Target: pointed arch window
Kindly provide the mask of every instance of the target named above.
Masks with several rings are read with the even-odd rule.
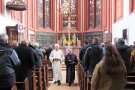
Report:
[[[100,26],[101,24],[101,0],[89,0],[89,27],[95,28],[96,27]]]
[[[61,0],[61,7],[62,11],[61,9],[62,19],[62,25],[63,29],[66,29],[70,27],[72,29],[77,29],[77,0]]]
[[[52,0],[38,0],[38,27],[49,28],[50,28],[50,1]]]

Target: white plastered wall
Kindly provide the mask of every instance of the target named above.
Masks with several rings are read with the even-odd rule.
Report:
[[[112,22],[112,42],[114,43],[114,39],[117,38],[122,38],[122,33],[124,29],[127,29],[128,34],[127,32],[128,41],[127,42],[126,41],[127,45],[132,45],[133,43],[134,40],[135,42],[135,11],[131,13],[129,13],[129,0],[123,0],[123,17],[121,19],[114,23],[115,22]],[[112,12],[113,14],[111,15],[114,15],[114,11],[113,9]],[[112,7],[114,10],[114,5],[113,3]],[[114,20],[113,16],[112,19],[112,21]],[[114,1],[112,2],[114,3]]]

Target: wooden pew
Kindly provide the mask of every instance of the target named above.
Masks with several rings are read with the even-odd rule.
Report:
[[[81,69],[79,61],[78,60],[77,69],[77,73],[78,81],[80,88],[80,90],[81,90]]]
[[[32,77],[33,81],[33,90],[47,90],[48,88],[46,77],[46,72],[47,74],[46,70],[46,66],[43,66],[42,68],[34,70],[36,71],[34,72]]]
[[[125,87],[127,89],[131,89],[135,90],[135,82],[130,82],[128,81]]]
[[[135,76],[135,72],[130,72],[132,73],[128,73],[127,76]]]
[[[47,76],[46,67],[47,66],[43,66],[41,70],[42,72],[42,79],[43,85],[42,83],[43,87],[43,90],[47,90],[48,88],[47,82],[48,83],[46,76]]]
[[[135,90],[135,73],[129,73],[127,76],[127,83],[125,87],[127,89],[131,89]]]
[[[131,82],[135,82],[135,76],[127,76],[127,81]]]
[[[87,88],[84,86],[88,85],[86,84],[87,80],[84,75],[84,70],[79,61],[78,62],[77,69],[78,75],[79,87],[80,85],[80,90],[85,90]]]
[[[29,90],[29,81],[27,76],[23,82],[16,82],[17,90]]]
[[[36,73],[34,72],[32,76],[32,78],[33,90],[37,90],[36,82],[37,83],[36,77]]]
[[[43,66],[47,66],[46,70],[47,69],[46,73],[47,72],[48,77],[47,77],[49,81],[52,81],[53,79],[53,74],[52,63],[48,60],[43,60]]]
[[[79,85],[80,89],[81,90],[82,90],[81,83],[81,69],[79,61],[78,60],[77,68],[78,80]]]
[[[36,78],[36,85],[38,89],[39,90],[43,90],[42,83],[43,85],[42,79],[42,75],[41,68],[39,68],[35,70]]]

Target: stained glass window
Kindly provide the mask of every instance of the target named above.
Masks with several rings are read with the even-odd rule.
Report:
[[[77,25],[77,0],[61,0],[61,6],[62,4],[61,10],[62,8],[62,12],[63,16],[62,14],[63,18],[63,28],[66,29],[70,27],[70,28],[75,29],[76,29]]]
[[[38,0],[38,26],[40,27],[49,28],[50,26],[50,0]]]
[[[93,27],[94,25],[94,0],[90,0],[89,4],[90,2],[90,8],[89,6],[90,12],[90,27]]]
[[[92,27],[96,27],[100,25],[101,23],[101,0],[89,0],[89,20],[90,18],[89,22],[89,26]]]
[[[43,23],[44,19],[43,18],[44,14],[43,16],[43,0],[38,0],[38,27],[43,27],[44,26]]]
[[[96,0],[96,26],[99,26],[101,22],[101,0]]]
[[[48,27],[50,27],[50,0],[45,0],[45,25],[46,29]]]

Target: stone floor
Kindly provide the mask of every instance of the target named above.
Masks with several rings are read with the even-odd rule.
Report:
[[[49,86],[48,90],[79,90],[79,88],[77,78],[77,73],[76,75],[74,83],[70,86],[68,86],[68,84],[66,82],[66,71],[64,70],[62,70],[62,79],[61,83],[62,83],[59,87],[58,85],[53,83],[53,80],[52,82],[48,82],[50,83],[50,88]]]

